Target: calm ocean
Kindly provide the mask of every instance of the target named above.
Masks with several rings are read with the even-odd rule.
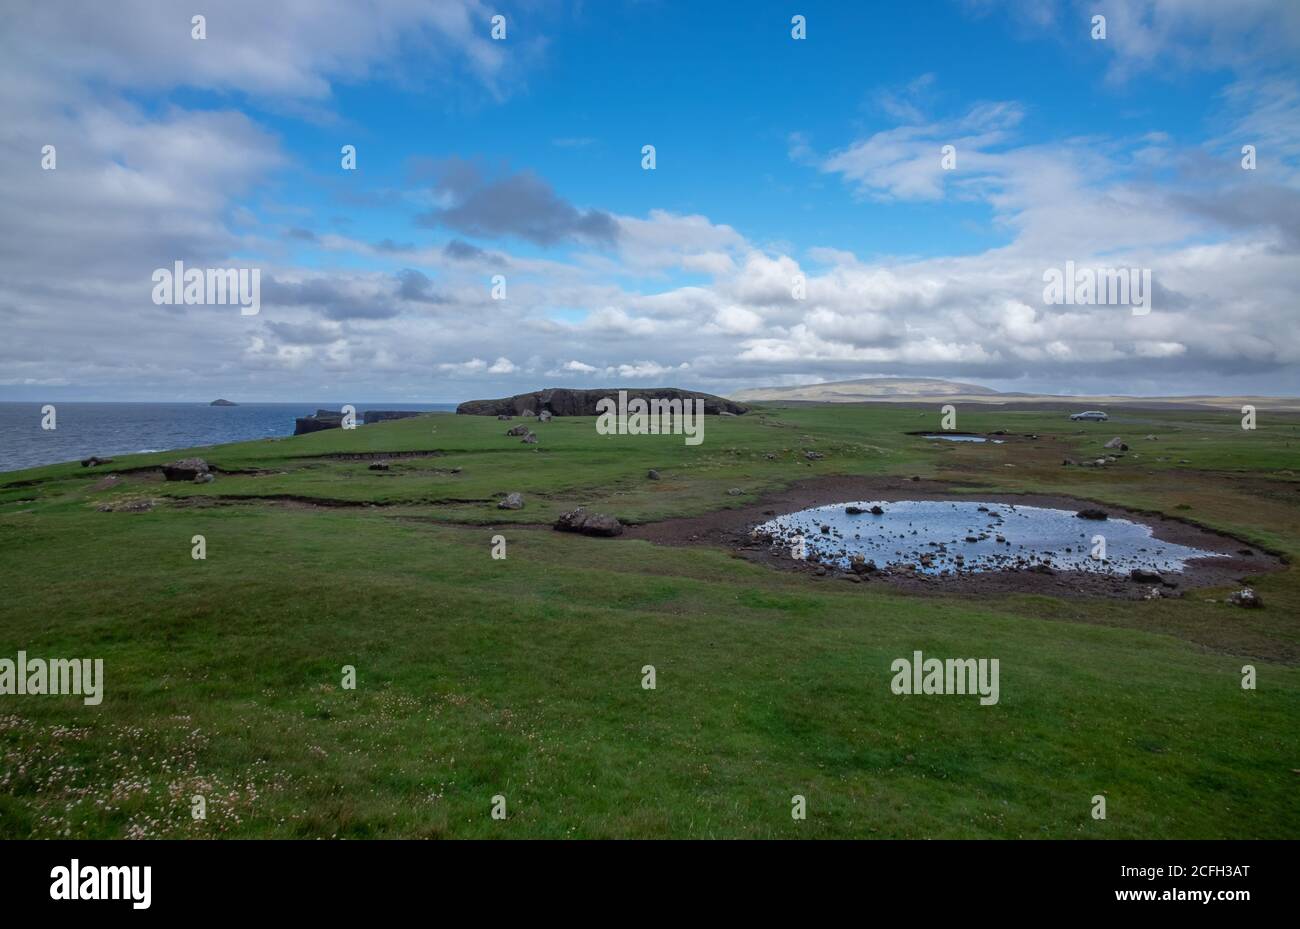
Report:
[[[40,402],[0,402],[0,472],[84,458],[91,455],[108,456],[219,444],[293,434],[295,417],[311,415],[317,409],[339,409],[339,403],[243,404],[232,407],[216,407],[200,403],[112,403],[56,402],[56,430],[42,430]],[[379,402],[351,404],[358,410],[358,423],[364,410],[401,410],[454,411],[455,404],[409,404]]]

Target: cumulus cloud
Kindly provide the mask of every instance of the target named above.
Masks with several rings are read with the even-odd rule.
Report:
[[[504,236],[516,236],[540,245],[549,246],[569,241],[609,245],[616,240],[619,228],[613,217],[601,210],[579,209],[557,195],[548,183],[529,171],[490,178],[477,163],[453,157],[434,166],[436,177],[433,191],[448,201],[448,206],[435,208],[416,217],[417,224],[428,227],[445,227],[470,236],[494,238]]]

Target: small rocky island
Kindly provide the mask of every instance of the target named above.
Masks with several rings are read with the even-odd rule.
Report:
[[[219,398],[213,401],[209,404],[210,406],[231,407],[239,406],[237,403],[224,399]]]
[[[551,388],[500,399],[466,401],[458,406],[456,412],[461,415],[523,415],[527,413],[539,414],[545,411],[554,416],[593,416],[598,414],[597,403],[603,398],[617,398],[623,391],[629,400],[704,400],[704,413],[711,415],[725,414],[738,415],[748,412],[748,407],[715,395],[675,388],[630,388],[584,389]]]

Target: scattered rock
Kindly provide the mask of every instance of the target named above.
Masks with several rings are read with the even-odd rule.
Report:
[[[850,505],[846,507],[845,512],[848,515],[859,515],[867,511],[854,505]]]
[[[1122,441],[1119,437],[1114,437],[1103,445],[1104,449],[1115,449],[1126,450],[1127,446]]]
[[[873,505],[869,512],[873,515],[883,515],[884,511],[879,505]]]
[[[650,469],[647,473],[647,479],[652,480],[660,480],[661,477],[658,471],[654,469]]]
[[[744,491],[739,488],[730,488],[727,492],[728,495],[734,496],[738,496],[743,495]]]
[[[101,458],[97,456],[92,456],[80,461],[82,467],[94,467],[103,464],[111,463],[114,460],[110,458]]]
[[[814,451],[805,451],[805,458],[810,461],[823,459],[824,457],[822,454]]]
[[[559,531],[575,532],[587,535],[610,537],[622,534],[623,526],[616,518],[602,514],[592,514],[581,507],[560,515],[553,527]]]
[[[530,432],[521,439],[522,444],[537,444],[538,440],[537,436]]]
[[[1144,438],[1149,441],[1157,441],[1157,436],[1155,435],[1148,435]]]
[[[1165,584],[1163,576],[1157,572],[1140,568],[1135,568],[1130,571],[1129,576],[1131,580],[1143,583]]]
[[[195,457],[179,460],[162,466],[163,473],[166,480],[171,481],[193,481],[199,474],[208,473],[210,468],[204,459]]]
[[[152,510],[153,506],[153,499],[143,499],[141,500],[133,500],[101,504],[97,509],[101,512],[124,512],[133,513],[146,512]]]
[[[548,410],[542,410],[538,416],[538,421],[544,423],[551,421],[552,416],[551,412]]]
[[[1244,608],[1261,608],[1263,605],[1262,600],[1256,592],[1251,587],[1246,587],[1234,592],[1227,597],[1227,602],[1233,605]]]
[[[522,495],[517,492],[511,492],[504,497],[498,504],[498,509],[516,510],[524,508],[524,501]]]
[[[388,463],[382,461],[373,463],[368,466],[368,470],[379,471],[387,471],[391,468]]]
[[[505,435],[510,436],[523,436],[528,435],[531,431],[529,427],[525,425],[519,425],[510,428]]]
[[[497,416],[498,420],[505,421],[513,420],[513,416],[506,414],[501,414]]]
[[[193,479],[193,483],[198,484],[210,483],[214,481],[215,477],[211,472],[203,472],[196,475]]]
[[[1092,520],[1108,520],[1108,515],[1104,510],[1093,508],[1089,508],[1078,511],[1076,515],[1077,518]]]

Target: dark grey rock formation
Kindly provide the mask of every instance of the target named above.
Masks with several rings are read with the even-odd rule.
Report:
[[[318,410],[309,417],[300,417],[296,419],[294,435],[300,435],[328,429],[341,427],[343,415],[340,411]]]
[[[625,390],[629,401],[636,399],[686,400],[703,399],[705,412],[711,415],[723,413],[742,414],[748,411],[748,407],[711,394],[674,388],[652,388],[640,389],[614,388],[594,390],[581,390],[562,388],[552,388],[499,399],[466,401],[458,406],[457,413],[464,415],[532,415],[532,411],[549,412],[555,416],[598,416],[596,405],[603,398],[607,397],[617,401],[621,389]]]

